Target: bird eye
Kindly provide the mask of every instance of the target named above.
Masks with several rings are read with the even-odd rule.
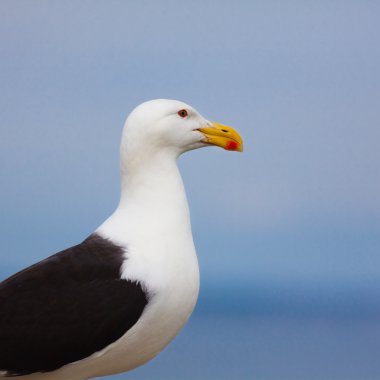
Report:
[[[182,118],[186,118],[184,117],[188,116],[188,113],[186,109],[181,109],[183,110],[178,111],[178,115]]]

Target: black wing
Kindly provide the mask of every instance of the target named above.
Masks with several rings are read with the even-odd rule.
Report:
[[[148,301],[147,295],[139,283],[120,279],[120,270],[123,260],[123,249],[94,233],[82,243],[52,256],[20,272],[0,283],[0,372],[5,371],[10,375],[23,375],[35,372],[45,372],[54,370],[66,364],[85,358],[107,346],[118,339],[138,321]]]

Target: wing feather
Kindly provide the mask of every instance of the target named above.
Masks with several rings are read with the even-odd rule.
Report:
[[[0,284],[0,374],[3,370],[9,375],[22,375],[38,372],[46,372],[54,370],[66,364],[85,358],[107,346],[118,339],[136,323],[148,302],[147,294],[139,283],[120,279],[120,269],[124,259],[124,250],[94,233],[82,243],[52,256],[14,275]]]

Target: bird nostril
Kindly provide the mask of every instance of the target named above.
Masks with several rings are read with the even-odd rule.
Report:
[[[228,130],[224,129],[222,129],[222,132],[228,133]]]

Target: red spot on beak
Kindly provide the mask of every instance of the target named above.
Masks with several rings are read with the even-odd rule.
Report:
[[[226,144],[226,148],[224,149],[228,150],[232,150],[231,151],[237,150],[238,146],[238,143],[234,141],[230,141]]]

